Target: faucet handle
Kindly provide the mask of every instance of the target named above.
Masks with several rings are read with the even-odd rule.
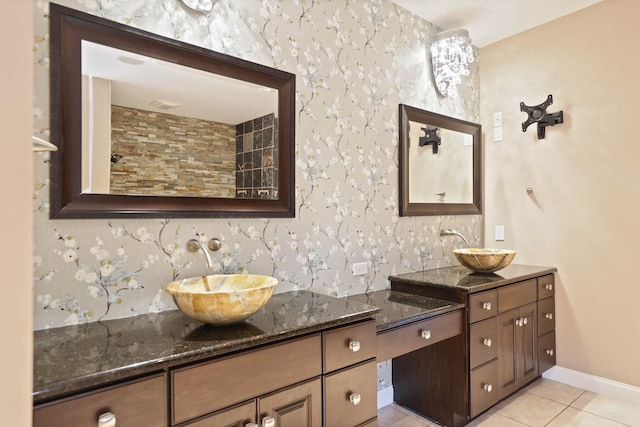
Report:
[[[219,250],[220,249],[222,245],[220,240],[217,238],[213,238],[209,240],[208,245],[209,250],[214,251],[214,252]]]

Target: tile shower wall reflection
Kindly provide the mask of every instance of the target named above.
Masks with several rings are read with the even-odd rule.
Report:
[[[399,102],[471,121],[479,122],[479,86],[477,68],[472,69],[471,77],[462,84],[460,96],[444,99],[435,94],[428,54],[430,36],[438,29],[387,0],[305,2],[285,0],[218,0],[210,13],[200,14],[186,9],[179,0],[150,1],[146,0],[60,0],[63,5],[296,74],[296,219],[48,220],[49,165],[47,154],[36,154],[34,200],[34,304],[36,329],[121,317],[176,308],[162,287],[173,279],[207,273],[202,256],[184,251],[185,242],[193,236],[204,241],[217,236],[224,244],[213,256],[217,273],[246,272],[274,275],[281,281],[277,291],[308,289],[324,294],[340,296],[387,288],[387,275],[455,264],[451,251],[457,240],[438,237],[439,228],[456,228],[478,246],[482,227],[480,216],[399,218],[397,205],[398,145],[397,112]],[[35,78],[34,135],[48,135],[48,2],[34,0],[35,49],[34,58]],[[367,261],[368,275],[352,277],[351,263]]]
[[[278,150],[274,142],[278,140],[277,120],[275,120],[274,113],[236,125],[236,197],[247,199],[270,199],[277,198],[278,179],[278,170],[277,166]]]

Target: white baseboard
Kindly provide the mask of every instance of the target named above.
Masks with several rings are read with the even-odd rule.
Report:
[[[394,402],[393,386],[390,386],[383,389],[377,391],[377,408],[379,409],[390,404]]]
[[[565,368],[559,366],[555,366],[543,373],[542,377],[546,378],[610,397],[634,403],[640,405],[640,387],[638,387],[596,376]]]

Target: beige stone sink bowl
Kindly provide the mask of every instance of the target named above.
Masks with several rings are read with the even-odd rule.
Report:
[[[172,295],[179,309],[190,317],[212,325],[226,325],[241,322],[263,308],[272,296],[278,283],[277,279],[269,276],[245,274],[235,275],[214,275],[195,277],[175,281],[166,286],[165,290]]]
[[[460,264],[475,272],[486,273],[491,273],[499,270],[509,265],[517,253],[513,250],[499,249],[473,248],[467,248],[465,249],[454,249],[453,252]]]

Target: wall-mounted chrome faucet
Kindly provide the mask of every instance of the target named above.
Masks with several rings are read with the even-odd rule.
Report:
[[[454,235],[460,237],[468,248],[469,244],[467,240],[462,234],[455,230],[451,229],[445,229],[440,231],[440,236],[442,237],[450,235]]]
[[[186,246],[188,252],[195,253],[201,250],[205,257],[207,264],[207,268],[211,270],[213,269],[213,261],[207,248],[212,251],[216,251],[221,248],[221,244],[220,240],[216,238],[213,238],[209,240],[206,248],[199,240],[195,239],[191,239],[187,241]]]

